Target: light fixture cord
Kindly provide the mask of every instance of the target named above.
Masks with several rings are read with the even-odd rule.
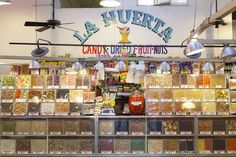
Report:
[[[193,29],[192,31],[194,31],[196,25],[196,21],[197,7],[197,0],[195,2],[194,18]]]

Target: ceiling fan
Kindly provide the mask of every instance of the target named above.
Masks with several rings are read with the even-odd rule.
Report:
[[[63,27],[61,27],[61,25],[70,24],[75,24],[73,23],[61,23],[61,21],[55,19],[55,0],[53,0],[52,3],[52,9],[53,7],[52,15],[52,19],[48,20],[46,21],[48,22],[40,22],[26,21],[24,25],[24,26],[37,27],[41,27],[37,29],[36,30],[36,31],[41,32],[42,32],[50,28],[55,29],[56,27],[70,30],[70,29]]]

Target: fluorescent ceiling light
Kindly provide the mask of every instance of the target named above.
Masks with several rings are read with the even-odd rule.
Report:
[[[100,5],[104,7],[116,7],[120,6],[120,1],[118,0],[101,0]]]
[[[10,0],[0,0],[0,5],[10,5],[11,4]]]

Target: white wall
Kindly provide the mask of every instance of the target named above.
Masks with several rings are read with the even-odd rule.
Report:
[[[1,19],[0,32],[2,38],[0,38],[0,55],[30,55],[31,52],[36,46],[23,46],[9,45],[8,42],[35,42],[37,37],[49,40],[53,43],[57,43],[80,44],[80,43],[77,39],[73,37],[73,32],[61,29],[50,30],[40,33],[35,32],[35,27],[23,27],[25,20],[40,21],[45,21],[51,18],[51,6],[38,6],[37,8],[34,6],[35,0],[12,0],[12,5],[8,6],[0,6],[0,21]],[[179,45],[189,34],[189,33],[193,28],[193,20],[195,0],[189,0],[189,6],[145,6],[136,6],[136,0],[123,0],[122,6],[119,8],[128,9],[133,9],[143,11],[161,19],[166,22],[166,25],[171,26],[174,30],[172,38],[168,44],[175,44]],[[72,25],[66,25],[66,27],[80,31],[83,33],[85,32],[84,23],[87,21],[94,23],[100,27],[100,31],[91,37],[85,44],[117,44],[120,39],[120,35],[117,26],[123,26],[119,23],[112,26],[105,28],[100,14],[106,11],[112,10],[112,8],[86,9],[60,9],[56,8],[56,19],[60,20],[63,22],[76,22]],[[131,29],[129,38],[132,44],[151,44],[160,45],[165,44],[162,39],[148,29],[133,25],[127,24]],[[208,34],[204,33],[199,37],[202,38],[232,39],[232,25],[226,25],[217,30],[213,28],[211,32],[208,29]],[[49,48],[51,50],[48,56],[55,56],[66,53],[71,53],[75,57],[86,57],[81,54],[81,47],[57,47],[53,46]],[[210,6],[210,0],[198,0],[196,27],[210,14],[209,8]],[[171,56],[183,56],[182,49],[172,48],[168,48],[169,54]],[[47,0],[37,0],[36,4],[48,4],[51,2]],[[218,55],[220,50],[216,49],[206,51],[214,54],[215,56]],[[230,0],[219,1],[219,7],[221,7]],[[230,16],[226,19],[231,22]],[[202,57],[206,56],[204,53]]]

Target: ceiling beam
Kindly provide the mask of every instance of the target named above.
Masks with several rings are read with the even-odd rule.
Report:
[[[223,44],[227,45],[226,44],[232,45],[236,45],[236,40],[230,39],[199,39],[199,40],[202,44],[206,44],[209,45],[207,44],[214,45],[225,45]]]
[[[189,37],[185,39],[182,43],[183,46],[184,42],[188,42],[196,35],[198,36],[203,32],[209,27],[213,25],[213,24],[216,19],[220,19],[223,18],[233,12],[236,11],[236,0],[233,0],[229,3],[225,5],[227,6],[225,6],[221,9],[209,17],[204,20],[195,30],[191,32]]]

